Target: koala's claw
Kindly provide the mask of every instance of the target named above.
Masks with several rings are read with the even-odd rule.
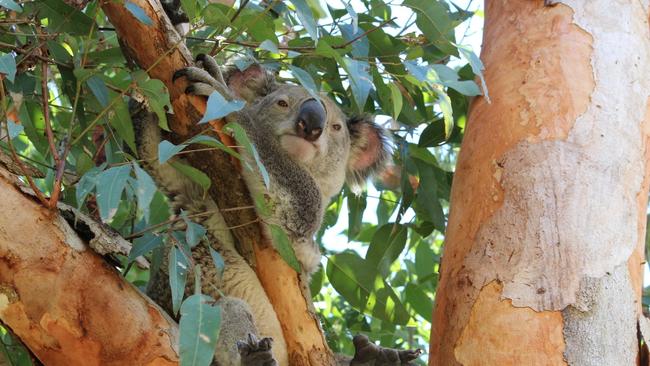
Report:
[[[241,357],[241,366],[276,366],[278,365],[271,352],[272,344],[272,338],[267,337],[265,338],[259,339],[253,334],[249,333],[247,341],[237,341],[237,347]]]
[[[370,365],[379,366],[387,366],[410,365],[412,364],[410,362],[415,360],[422,354],[422,350],[418,349],[414,350],[405,350],[399,351],[394,349],[384,348],[371,343],[367,337],[363,335],[358,335],[353,338],[353,343],[355,347],[355,354],[350,364],[352,366]]]
[[[227,100],[231,100],[232,98],[231,92],[224,82],[217,64],[211,57],[204,55],[199,65],[206,68],[191,66],[178,70],[173,74],[172,81],[175,81],[179,78],[186,77],[190,85],[185,91],[197,95],[209,96],[212,92],[217,91]],[[216,72],[216,77],[211,74]]]

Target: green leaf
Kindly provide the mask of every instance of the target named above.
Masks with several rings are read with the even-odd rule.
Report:
[[[98,100],[102,107],[108,106],[109,102],[109,94],[108,89],[105,84],[103,80],[97,76],[92,76],[88,78],[85,81],[93,94]]]
[[[106,164],[102,164],[102,166],[93,168],[87,171],[80,179],[75,188],[76,188],[75,193],[76,197],[77,207],[80,208],[83,204],[87,195],[94,190],[98,181],[98,177],[102,172]]]
[[[361,195],[349,194],[347,195],[348,217],[348,240],[350,241],[354,240],[361,231],[363,214],[365,210],[367,203],[367,195],[365,191]]]
[[[185,236],[186,241],[192,249],[194,247],[203,239],[207,232],[205,228],[201,225],[191,221],[187,216],[187,214],[185,211],[181,211],[181,217],[186,225]]]
[[[349,77],[351,90],[358,108],[361,112],[363,110],[370,91],[373,87],[372,79],[369,73],[369,65],[367,61],[360,61],[347,57],[343,57],[343,67],[346,71]]]
[[[430,319],[433,313],[433,300],[427,296],[425,292],[419,287],[413,284],[407,284],[405,291],[405,297],[409,305],[421,316],[425,319]]]
[[[189,263],[184,253],[177,247],[173,246],[171,249],[169,256],[168,268],[173,310],[174,315],[178,313],[185,290],[189,268]]]
[[[399,256],[404,249],[407,238],[407,228],[400,224],[395,224],[389,223],[379,228],[375,233],[371,241],[366,257],[368,263],[376,267],[379,273],[386,277],[389,274],[390,266]]]
[[[490,102],[488,91],[483,72],[485,68],[480,59],[469,47],[465,46],[457,45],[458,49],[460,53],[469,63],[471,67],[474,74],[479,76],[481,83],[483,94],[487,101]]]
[[[10,119],[7,119],[7,125],[9,137],[12,140],[18,136],[24,131],[24,127],[21,125],[16,123]]]
[[[4,7],[10,10],[12,10],[18,12],[22,12],[23,9],[21,8],[19,4],[18,4],[12,0],[0,0],[0,6]]]
[[[148,26],[154,25],[152,20],[141,7],[134,3],[128,0],[126,0],[125,3],[125,8],[137,19],[142,23]]]
[[[258,48],[264,50],[268,51],[272,53],[278,54],[279,52],[278,45],[273,42],[270,40],[265,40],[260,44]]]
[[[394,120],[397,120],[402,108],[403,101],[402,99],[402,95],[399,89],[395,83],[388,83],[391,93],[391,98],[393,105],[393,116],[392,116]]]
[[[269,174],[264,166],[258,153],[242,127],[236,123],[232,122],[224,125],[224,130],[230,130],[234,135],[236,140],[254,159],[257,166],[259,172],[267,189],[269,188],[270,180]],[[253,171],[255,170],[251,167],[246,164],[247,168]]]
[[[319,37],[318,34],[317,24],[311,9],[305,0],[292,0],[292,2],[295,6],[298,17],[301,23],[305,28],[309,34],[312,39],[317,42]]]
[[[470,96],[474,96],[481,95],[481,92],[476,84],[473,80],[466,80],[460,81],[457,72],[450,68],[444,65],[433,65],[431,66],[440,79],[440,81],[443,85],[454,89],[464,95]]]
[[[203,9],[202,16],[205,23],[212,26],[216,28],[224,28],[230,25],[230,20],[224,13],[221,8],[224,5],[210,3]]]
[[[123,165],[107,169],[98,176],[96,189],[97,195],[97,202],[99,209],[101,219],[105,222],[111,220],[116,213],[121,200],[122,193],[125,187],[131,171],[131,165]]]
[[[218,272],[220,277],[224,275],[223,274],[225,267],[225,263],[223,257],[215,250],[211,247],[209,247],[211,256],[214,264]]]
[[[129,261],[133,261],[138,257],[146,254],[159,247],[163,245],[163,241],[161,236],[150,233],[146,233],[141,237],[135,239],[132,247],[128,257]]]
[[[215,91],[209,96],[207,103],[206,111],[204,115],[198,123],[200,124],[208,122],[214,120],[222,118],[234,112],[241,110],[245,106],[245,102],[240,100],[227,101],[219,92]]]
[[[16,71],[16,64],[14,56],[11,54],[5,54],[0,57],[0,73],[5,74],[8,80],[13,83],[15,79]]]
[[[416,23],[427,39],[444,52],[451,55],[456,55],[456,48],[452,43],[454,40],[454,24],[449,16],[449,12],[446,6],[442,4],[439,0],[405,0],[404,5],[413,9],[417,13]]]
[[[180,0],[181,2],[181,7],[187,15],[190,20],[194,19],[196,17],[197,11],[197,4],[196,0]]]
[[[431,166],[418,159],[414,159],[418,168],[420,180],[417,192],[416,201],[419,208],[423,210],[424,218],[428,221],[432,222],[437,230],[444,232],[445,228],[445,217],[437,195],[437,183]]]
[[[199,294],[195,294],[187,298],[183,303],[181,309],[181,315],[179,327],[180,335],[180,366],[209,366],[212,362],[218,339],[221,325],[221,307],[217,305],[213,299],[208,296]]]
[[[148,222],[150,221],[150,205],[153,199],[154,195],[156,191],[156,186],[153,180],[148,173],[141,169],[138,164],[134,164],[134,168],[137,181],[136,190],[135,188],[138,205],[138,207],[142,210],[145,221]]]
[[[419,139],[418,144],[419,147],[434,147],[440,145],[446,141],[445,125],[442,119],[434,121],[427,126],[422,132]]]
[[[111,99],[114,100],[112,110],[115,115],[109,116],[109,125],[116,131],[118,136],[123,140],[132,151],[137,151],[135,144],[135,136],[130,113],[126,102],[114,92],[110,92]]]
[[[269,229],[271,233],[272,241],[276,250],[288,265],[297,272],[301,272],[301,267],[295,255],[295,253],[288,237],[284,230],[280,227],[276,225],[268,225]]]
[[[80,10],[73,7],[60,0],[43,0],[30,4],[30,11],[38,9],[39,17],[48,18],[50,27],[57,32],[68,33],[71,35],[88,35],[95,22]],[[27,3],[24,8],[27,9]]]
[[[297,67],[298,66],[289,65],[289,68],[293,76],[298,80],[301,85],[307,89],[312,96],[316,99],[321,99],[318,97],[319,89],[310,74],[301,68]]]
[[[415,271],[419,279],[423,278],[428,277],[435,273],[436,265],[439,264],[439,256],[434,253],[430,246],[429,242],[422,240],[418,243],[416,250],[415,259]]]
[[[147,73],[142,70],[138,70],[132,74],[132,79],[136,81],[139,91],[145,95],[149,106],[156,114],[159,120],[159,124],[162,129],[169,131],[167,123],[166,113],[171,113],[173,109],[170,101],[169,94],[165,85],[161,80],[155,79],[150,79]]]
[[[176,145],[166,140],[164,140],[159,143],[158,150],[158,158],[159,164],[163,164],[167,162],[171,158],[178,153],[188,146],[185,144]]]
[[[373,267],[353,252],[347,251],[329,257],[327,268],[327,274],[331,284],[347,301],[360,311],[393,324],[406,324],[410,317],[406,309],[397,295],[387,282],[383,280]]]
[[[206,191],[210,188],[211,184],[211,180],[206,174],[199,170],[191,166],[178,162],[171,162],[170,164],[177,170],[190,179],[194,182],[198,184]]]

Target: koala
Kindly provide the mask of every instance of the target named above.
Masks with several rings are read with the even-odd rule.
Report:
[[[325,95],[315,96],[302,86],[277,83],[272,74],[259,65],[253,65],[243,72],[230,68],[222,77],[215,61],[210,56],[199,55],[197,59],[199,66],[179,70],[173,78],[186,77],[191,83],[186,92],[206,96],[217,90],[228,99],[244,99],[247,103],[246,108],[227,117],[227,122],[236,121],[242,126],[257,150],[263,164],[269,173],[270,185],[267,192],[258,173],[244,170],[243,174],[249,188],[255,194],[266,194],[270,199],[274,213],[269,221],[284,228],[291,240],[293,248],[305,274],[309,274],[317,270],[321,257],[320,250],[312,238],[320,227],[325,210],[332,198],[338,194],[346,180],[352,187],[358,187],[390,160],[390,146],[386,132],[367,116],[347,118],[333,101]]]

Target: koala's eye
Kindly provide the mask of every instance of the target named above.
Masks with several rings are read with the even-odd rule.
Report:
[[[333,126],[332,126],[334,130],[338,131],[341,130],[342,126],[339,124],[333,124]]]
[[[277,105],[279,105],[281,107],[285,108],[289,106],[287,102],[287,101],[280,99],[282,100],[278,100]]]

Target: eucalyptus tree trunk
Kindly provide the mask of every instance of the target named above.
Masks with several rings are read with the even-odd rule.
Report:
[[[644,240],[649,179],[648,158],[650,74],[650,38],[648,20],[649,0],[569,0],[545,7],[543,1],[486,0],[484,40],[482,54],[491,103],[480,97],[473,103],[454,179],[449,222],[431,333],[430,365],[636,365],[639,352],[637,325],[642,319],[641,298]]]

